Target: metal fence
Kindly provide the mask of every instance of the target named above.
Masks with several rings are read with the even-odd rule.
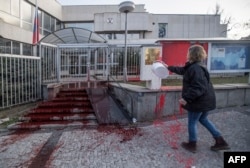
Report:
[[[39,53],[40,57],[32,56],[24,56],[9,54],[0,54],[0,109],[2,109],[16,105],[32,102],[41,99],[41,84],[64,82],[81,81],[92,80],[91,77],[100,78],[106,80],[108,76],[111,76],[113,80],[119,80],[123,79],[124,51],[124,46],[92,45],[75,45],[71,46],[67,45],[56,46],[48,44],[41,44],[40,46]],[[140,72],[140,64],[141,50],[140,46],[128,46],[127,70],[128,78],[139,78]]]
[[[40,47],[40,51],[39,51],[41,59],[41,67],[42,69],[41,73],[41,77],[42,83],[56,83],[58,80],[58,63],[57,50],[57,46],[48,44],[41,44]]]
[[[138,78],[139,80],[140,72],[140,65],[141,51],[141,47],[139,46],[128,46],[127,51],[127,74],[128,78]],[[124,51],[124,47],[111,46],[110,48],[111,58],[110,75],[114,77],[113,78],[117,79],[121,79],[123,75],[124,56],[125,52]]]
[[[107,79],[108,75],[113,77],[113,79],[118,80],[123,79],[124,51],[124,47],[110,46],[103,44],[88,44],[61,45],[55,46],[47,44],[42,44],[40,48],[42,68],[42,83],[68,82],[79,81],[84,81],[91,80],[94,76],[94,78]],[[127,73],[128,77],[133,78],[139,78],[140,72],[140,60],[141,50],[140,46],[128,46]]]
[[[25,56],[6,54],[0,54],[0,109],[12,106],[26,103],[38,100],[41,98],[41,94],[40,63],[40,57]]]

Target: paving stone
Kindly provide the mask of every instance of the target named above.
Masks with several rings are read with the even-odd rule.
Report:
[[[198,127],[198,152],[195,154],[186,151],[180,147],[180,143],[187,140],[187,118],[182,119],[167,121],[160,121],[154,124],[129,130],[128,128],[114,128],[105,130],[91,129],[78,129],[60,130],[62,132],[53,152],[51,153],[49,161],[45,162],[47,168],[71,168],[69,167],[97,168],[178,168],[192,167],[199,168],[223,168],[223,151],[216,152],[210,151],[210,147],[215,142],[208,131],[199,124]],[[0,136],[0,168],[17,167],[26,167],[31,163],[33,159],[39,152],[42,147],[52,135],[54,130],[21,135],[13,134]],[[225,111],[221,110],[208,116],[222,133],[222,134],[231,147],[231,151],[250,151],[250,116],[244,113],[233,110]]]

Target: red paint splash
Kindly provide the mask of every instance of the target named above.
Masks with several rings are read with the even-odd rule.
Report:
[[[183,116],[184,112],[183,108],[181,104],[179,104],[179,112],[181,116],[182,114]]]
[[[160,99],[155,108],[155,111],[154,111],[156,115],[156,119],[158,119],[162,117],[164,105],[165,103],[165,95],[163,94],[161,94]]]
[[[167,154],[167,157],[174,156],[177,161],[182,164],[184,164],[185,168],[190,168],[192,164],[193,166],[194,160],[194,158],[190,157],[188,157],[188,158],[181,153],[177,150],[179,147],[180,139],[184,132],[184,127],[175,115],[170,116],[170,120],[174,123],[169,124],[171,125],[166,126],[161,119],[163,112],[163,108],[166,100],[165,99],[165,95],[162,94],[160,97],[159,103],[156,104],[155,110],[156,118],[153,123],[154,126],[160,128],[161,131],[164,137],[164,139],[167,143],[173,149],[177,149],[171,154]],[[182,115],[184,114],[184,111],[180,103],[179,108],[179,114]]]
[[[58,152],[58,151],[64,144],[65,143],[61,142],[57,144],[53,150],[52,154],[51,154],[49,159],[47,161],[45,167],[52,167],[52,163],[55,159],[56,158],[54,154],[54,153]]]
[[[23,131],[19,131],[17,132],[12,135],[11,135],[0,144],[0,148],[2,148],[6,146],[11,145],[17,142],[18,141],[19,141],[28,137],[31,136],[31,132]]]
[[[118,125],[113,125],[115,126],[101,126],[96,129],[100,132],[103,132],[109,134],[115,133],[116,134],[122,137],[122,140],[120,142],[122,143],[127,141],[132,140],[133,137],[137,135],[141,136],[141,134],[139,134],[140,130],[139,128],[135,127],[128,128],[124,128]]]

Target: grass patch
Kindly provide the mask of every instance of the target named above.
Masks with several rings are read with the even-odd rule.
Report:
[[[19,121],[19,117],[12,117],[14,118],[10,118],[9,121],[3,122],[1,125],[0,123],[0,128],[7,128],[7,126],[17,122]]]

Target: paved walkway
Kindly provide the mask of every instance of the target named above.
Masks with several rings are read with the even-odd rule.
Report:
[[[197,168],[223,168],[223,151],[216,152],[210,151],[210,147],[214,142],[209,132],[199,125],[198,130],[199,135],[198,152],[194,154],[186,151],[178,145],[187,139],[186,125],[187,118],[179,119],[171,118],[174,120],[164,122],[160,120],[155,121],[150,125],[127,128],[111,127],[101,127],[97,129],[83,129],[47,130],[41,130],[33,132],[13,132],[5,131],[0,133],[0,168],[15,168],[13,167],[24,168],[42,167],[51,168],[144,168],[184,168],[188,167]],[[242,108],[238,108],[218,110],[210,115],[210,118],[221,131],[225,138],[231,146],[231,151],[250,151],[250,106]]]

